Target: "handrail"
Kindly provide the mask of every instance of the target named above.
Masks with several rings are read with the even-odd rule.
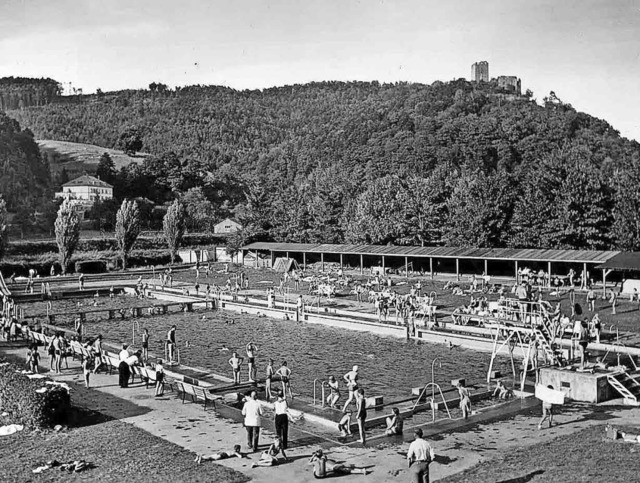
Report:
[[[170,360],[169,355],[168,343],[167,345],[165,342],[165,358],[164,358],[168,366],[169,365],[180,365],[180,354],[179,349],[175,343],[174,352],[175,360]]]
[[[132,345],[135,346],[135,339],[136,329],[137,327],[137,332],[140,333],[140,324],[138,320],[134,318],[132,321]]]
[[[326,395],[325,388],[328,387],[328,383],[327,382],[323,380],[321,383],[321,392],[322,402],[321,407],[325,408],[326,399]]]
[[[437,388],[441,398],[445,406],[449,419],[452,419],[446,400],[442,391],[439,385],[435,383],[431,382],[426,384],[417,399],[412,408],[412,412],[415,412],[415,409],[419,403],[423,395],[430,386],[434,387],[433,391],[435,392],[435,388]],[[432,421],[435,421],[435,399],[433,396],[431,400],[432,412]]]
[[[322,383],[322,380],[318,378],[315,378],[313,382],[313,403],[314,407],[316,405],[317,393],[316,384],[317,386],[318,381],[321,381]]]

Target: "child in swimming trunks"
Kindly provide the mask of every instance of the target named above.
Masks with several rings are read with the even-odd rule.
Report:
[[[233,452],[223,452],[215,453],[208,455],[197,455],[194,461],[199,464],[203,461],[215,461],[237,457],[238,458],[242,458],[247,457],[240,452],[242,446],[238,445],[234,445]]]
[[[90,375],[92,372],[92,368],[93,362],[91,358],[86,356],[84,356],[82,362],[82,367],[85,385],[88,389],[90,386]]]
[[[330,393],[327,397],[327,402],[331,408],[335,408],[336,403],[340,398],[339,383],[332,374],[329,379],[328,385],[330,389]]]
[[[401,416],[398,408],[394,407],[392,410],[392,415],[386,418],[386,422],[387,426],[385,433],[389,436],[402,434],[403,430],[403,420]]]
[[[348,410],[343,416],[338,425],[338,429],[341,433],[341,437],[345,437],[352,434],[350,429],[352,412],[351,410]]]
[[[253,463],[251,467],[254,468],[260,466],[268,467],[268,466],[276,466],[279,462],[278,456],[280,453],[286,462],[289,458],[286,456],[284,448],[282,448],[281,441],[279,437],[275,437],[274,441],[267,451],[265,451],[261,454],[260,459],[258,462]]]

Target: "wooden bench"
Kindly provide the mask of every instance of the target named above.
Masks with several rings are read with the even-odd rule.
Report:
[[[109,370],[109,374],[111,375],[114,368],[117,372],[120,362],[119,358],[111,356],[106,353],[103,353],[102,358],[102,360],[103,364],[107,366]]]
[[[152,383],[155,387],[156,379],[156,370],[148,367],[140,367],[139,370],[141,377],[145,382],[146,384],[146,388],[148,388],[150,383]]]
[[[216,408],[215,397],[208,392],[205,388],[198,386],[193,385],[178,381],[174,381],[178,394],[182,393],[182,402],[184,403],[187,395],[191,397],[192,401],[196,403],[201,400],[204,404],[205,411],[208,403],[212,403],[215,411]]]

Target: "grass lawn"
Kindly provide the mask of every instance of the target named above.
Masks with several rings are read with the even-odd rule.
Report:
[[[0,454],[1,480],[5,482],[50,481],[94,481],[117,482],[121,481],[154,482],[164,481],[171,482],[243,482],[249,480],[244,475],[226,467],[210,463],[198,466],[193,462],[194,454],[131,425],[117,420],[101,420],[100,416],[95,417],[85,414],[82,419],[84,426],[74,427],[57,432],[21,432],[2,438],[2,450]],[[54,459],[62,463],[82,459],[94,466],[79,473],[70,474],[54,467],[39,474],[33,474],[31,470]]]
[[[195,454],[116,418],[131,416],[133,411],[142,411],[142,408],[104,394],[73,383],[71,394],[73,407],[68,426],[60,431],[23,431],[0,438],[0,482],[52,481],[157,482],[244,482],[250,479],[234,470],[209,462],[200,466],[194,463]],[[64,463],[82,459],[93,466],[78,473],[66,473],[55,467],[34,475],[32,470],[52,460]],[[89,409],[106,403],[114,413],[114,418]],[[10,355],[7,359],[19,365],[20,361]]]
[[[543,482],[628,482],[637,481],[640,473],[640,444],[627,443],[605,439],[605,425],[601,424],[569,435],[563,436],[531,446],[515,449],[509,454],[483,462],[470,469],[439,481],[443,483],[489,483],[493,482],[510,483]],[[619,429],[637,434],[640,430],[637,426]]]

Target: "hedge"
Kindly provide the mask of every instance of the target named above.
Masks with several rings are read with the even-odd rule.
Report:
[[[0,412],[9,414],[1,420],[5,424],[20,424],[30,429],[45,428],[66,423],[71,406],[70,395],[66,388],[58,385],[47,384],[48,378],[38,379],[30,379],[16,366],[10,363],[2,362],[0,368]],[[47,388],[42,394],[36,391],[42,388]]]
[[[57,243],[53,240],[46,240],[44,241],[20,241],[10,242],[7,247],[7,256],[41,255],[51,253],[58,253]],[[191,247],[213,245],[224,246],[227,242],[225,238],[218,235],[208,234],[186,234],[183,239],[182,245],[186,247]],[[87,251],[113,251],[117,250],[115,239],[111,238],[95,238],[91,239],[81,239],[76,250],[80,252]],[[166,243],[163,237],[141,237],[136,241],[135,248],[139,250],[166,249]]]
[[[27,276],[29,269],[33,268],[41,276],[49,276],[52,262],[55,266],[56,273],[60,274],[61,268],[57,260],[57,255],[52,255],[48,257],[29,257],[20,261],[4,260],[0,263],[0,272],[7,278],[14,273],[18,276]],[[87,253],[78,253],[67,268],[67,273],[72,273],[74,269],[78,272],[78,263],[82,269],[83,273],[97,273],[97,266],[90,265],[91,269],[84,269],[84,263],[100,264],[103,268],[99,272],[103,272],[111,265],[119,266],[120,262],[117,253],[110,251]],[[166,265],[170,263],[170,256],[167,250],[133,250],[127,262],[128,268],[141,267],[157,265]],[[180,257],[175,260],[180,264]]]

